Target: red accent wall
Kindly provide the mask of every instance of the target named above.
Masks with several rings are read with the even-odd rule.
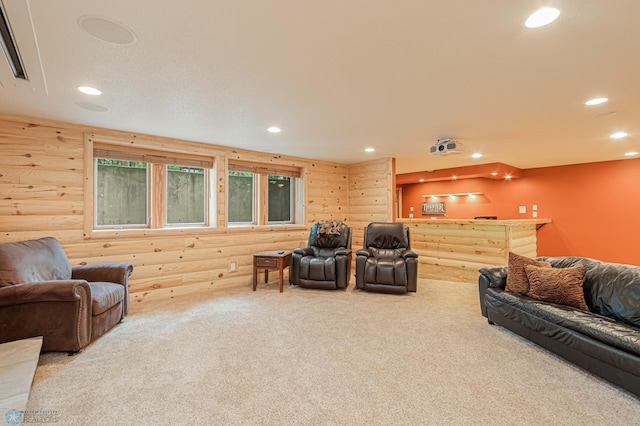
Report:
[[[509,181],[478,178],[453,181],[410,184],[402,185],[402,217],[409,217],[410,207],[414,207],[413,218],[430,218],[435,216],[421,214],[422,201],[432,201],[423,197],[424,194],[445,193],[478,192],[484,193],[472,199],[466,196],[454,198],[440,197],[438,201],[446,201],[446,218],[459,219],[483,215],[492,215],[502,219],[532,218],[532,205],[537,205],[538,217],[552,219],[552,223],[544,225],[538,232],[538,254],[552,256],[573,255],[613,262],[640,265],[640,158],[604,162],[530,169],[523,170],[522,177]],[[518,208],[526,205],[526,214],[520,214]]]

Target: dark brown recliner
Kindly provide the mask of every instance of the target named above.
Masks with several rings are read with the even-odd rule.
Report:
[[[129,302],[128,279],[134,269],[132,263],[116,263],[80,266],[72,268],[64,251],[56,239],[50,238],[0,244],[0,343],[43,335],[42,351],[64,351],[77,352],[112,328],[127,315]]]
[[[310,231],[307,248],[296,248],[293,253],[291,272],[291,280],[292,284],[305,288],[330,289],[342,289],[347,287],[350,279],[352,254],[351,247],[351,239],[352,229],[342,222],[338,221],[320,221],[313,225]]]
[[[368,224],[364,232],[364,248],[356,251],[356,288],[371,291],[387,293],[398,293],[415,292],[417,288],[417,277],[418,255],[411,249],[409,228],[401,223],[389,223],[376,222]]]

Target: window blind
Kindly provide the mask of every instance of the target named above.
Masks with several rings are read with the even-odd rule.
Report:
[[[284,176],[299,178],[301,174],[299,167],[282,165],[271,165],[263,163],[251,162],[236,160],[230,160],[228,164],[228,171],[247,172],[257,174]]]
[[[176,165],[209,169],[213,168],[214,163],[211,157],[171,152],[155,151],[143,149],[129,148],[98,144],[94,144],[94,148],[93,152],[94,158],[101,158],[130,161],[171,165]]]

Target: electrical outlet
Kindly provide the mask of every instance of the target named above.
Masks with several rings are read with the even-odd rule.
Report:
[[[409,217],[409,218],[413,218],[414,217],[412,212],[411,214],[410,212]]]
[[[413,212],[414,211],[414,207],[412,205],[410,208],[410,212]]]
[[[237,263],[235,262],[230,262],[229,264],[229,268],[228,268],[230,272],[236,272],[237,270]]]
[[[537,218],[537,211],[533,211],[532,213],[532,217],[535,218]]]
[[[524,214],[526,213],[526,206],[519,206],[519,213]]]

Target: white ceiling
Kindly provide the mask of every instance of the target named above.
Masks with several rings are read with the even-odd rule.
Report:
[[[389,156],[396,156],[398,173],[498,162],[524,168],[620,159],[625,151],[640,150],[640,0],[328,0],[316,2],[301,0],[109,0],[3,0],[23,56],[34,56],[36,64],[26,63],[31,87],[16,87],[3,58],[0,63],[0,112],[18,114],[304,157],[348,163]],[[135,33],[138,41],[129,45],[114,45],[97,39],[81,29],[77,18],[86,15],[104,16],[125,25]],[[560,18],[546,28],[526,29],[523,24],[528,15],[543,5],[561,8]],[[427,154],[428,148],[444,136],[463,142],[467,152],[444,157]],[[109,112],[94,112],[78,107],[75,102],[92,102],[109,108]],[[105,93],[94,98],[76,91],[80,85],[95,86]],[[608,103],[587,108],[583,102],[598,95],[610,98]],[[625,140],[613,141],[608,135],[622,129],[630,134]],[[282,128],[281,134],[270,134],[265,129],[274,125]],[[475,151],[485,155],[477,160],[469,157]],[[377,150],[371,154],[362,152],[369,145]]]

